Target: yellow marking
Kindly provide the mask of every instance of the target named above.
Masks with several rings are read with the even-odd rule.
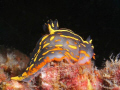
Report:
[[[45,35],[42,39],[41,41],[45,40],[49,35]]]
[[[47,51],[42,54],[43,56],[50,52],[50,50]]]
[[[55,52],[50,52],[53,53]]]
[[[80,44],[84,47],[85,47],[87,46],[81,43]]]
[[[78,39],[70,36],[60,35],[61,37],[70,38],[75,40],[79,40]]]
[[[40,53],[41,46],[39,46],[39,48],[37,52],[36,54],[35,52],[34,58],[35,56],[34,61],[35,62],[36,62],[38,54]]]
[[[35,55],[34,62],[36,62],[38,54],[37,55],[36,57]]]
[[[92,39],[88,42],[91,44],[92,43]]]
[[[34,62],[36,62],[38,54],[37,55],[34,59]]]
[[[40,60],[37,61],[39,61],[45,57],[42,57],[38,59]]]
[[[40,53],[41,46],[39,46],[39,48],[37,52],[38,53],[35,53],[34,57],[38,56],[39,51]],[[33,58],[32,59],[33,61]]]
[[[82,41],[84,43],[89,44],[89,42],[85,41],[84,41],[82,37],[78,35],[73,32],[71,31],[73,30],[69,30],[68,29],[64,30],[54,30],[54,32],[68,32],[74,35],[79,37]]]
[[[51,43],[47,43],[42,47],[44,48],[50,44]]]
[[[39,49],[41,49],[41,46],[39,46]]]
[[[80,48],[80,45],[79,46]]]
[[[42,44],[46,44],[46,40],[45,42]]]
[[[42,61],[44,62],[42,62],[36,66],[36,67],[32,69],[27,72],[28,76],[27,77],[33,74],[39,70],[47,63],[51,62],[51,59],[49,57],[45,57],[47,58]]]
[[[57,23],[57,27],[59,27],[58,21]]]
[[[83,43],[89,44],[89,42],[87,41],[83,41]]]
[[[57,40],[54,41],[56,42],[61,41],[61,39],[57,39]]]
[[[37,53],[35,53],[34,56],[35,58],[37,55]],[[33,60],[33,59],[32,58],[32,60]]]
[[[30,69],[29,68],[28,66],[26,70]]]
[[[71,31],[73,30],[67,30],[69,29],[63,30],[55,30],[51,28],[50,24],[48,24],[48,26],[50,34],[54,34],[56,32],[68,32],[74,35],[79,37],[83,42],[84,43],[89,44],[89,42],[85,41],[84,41],[82,37],[78,35],[73,32]],[[76,38],[71,38],[77,40],[79,39]],[[64,35],[63,36],[64,38]]]
[[[16,80],[20,81],[26,78],[27,77],[21,77],[17,76],[15,77],[11,77],[12,80]]]
[[[69,47],[73,49],[77,49],[77,47],[73,45],[68,45]]]
[[[41,45],[42,41],[40,41],[39,45]]]
[[[64,30],[60,29],[62,30],[56,30],[53,32],[68,32],[74,35],[79,37],[79,39],[80,37],[82,41],[84,41],[81,36],[78,35],[73,32],[71,32],[73,31],[68,29]]]
[[[49,50],[45,52],[42,54],[43,56],[50,52],[51,51],[62,50],[64,49],[61,48],[56,48]]]
[[[54,24],[52,22],[52,27],[54,27]]]
[[[92,46],[91,46],[93,50],[94,48],[93,44]]]
[[[37,52],[38,54],[40,52],[41,46],[40,46]]]
[[[52,25],[48,24],[48,27],[50,34],[54,34],[55,32],[55,30],[51,28],[51,26]]]
[[[62,47],[64,45],[60,44],[56,44],[58,45],[55,45],[55,47]]]
[[[45,35],[42,39],[40,43],[38,44],[41,45],[42,41],[46,39],[49,35]]]
[[[46,51],[46,52],[42,54],[43,56],[50,52],[50,50]]]
[[[64,49],[67,50],[69,53],[69,49]]]
[[[65,30],[61,29],[59,30],[55,30],[55,32],[70,32],[71,34],[72,30],[66,29]]]
[[[31,70],[31,69],[34,65],[33,63],[31,66],[30,64],[29,70]]]
[[[85,56],[90,57],[88,53],[86,51],[82,50],[78,53],[83,53]]]
[[[68,56],[75,61],[78,61],[78,59],[77,59],[72,56],[71,56],[69,52],[67,52],[63,53],[67,56]]]
[[[56,36],[51,36],[50,39],[51,42],[55,37]]]
[[[25,71],[22,75],[23,77],[28,76],[28,75]]]

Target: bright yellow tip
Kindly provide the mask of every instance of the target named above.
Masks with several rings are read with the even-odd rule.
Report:
[[[48,27],[50,34],[54,34],[55,30],[51,28],[51,26],[52,25],[48,24]]]
[[[88,78],[88,84],[87,89],[89,90],[93,90],[90,80]]]
[[[22,81],[24,78],[25,77],[21,77],[15,76],[17,77],[11,77],[12,80]]]
[[[91,44],[92,43],[92,39],[88,42]]]

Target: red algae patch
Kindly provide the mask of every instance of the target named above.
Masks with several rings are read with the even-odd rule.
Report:
[[[115,57],[117,58],[112,59],[110,58],[111,61],[106,61],[106,65],[103,69],[99,70],[95,67],[93,62],[91,62],[91,64],[80,65],[78,64],[71,65],[66,62],[66,60],[62,60],[61,62],[50,62],[48,66],[45,68],[43,70],[40,75],[39,75],[31,82],[26,83],[21,81],[22,82],[18,81],[10,80],[11,75],[12,76],[15,76],[21,74],[26,68],[29,61],[29,57],[17,50],[13,49],[1,49],[0,47],[0,89],[3,90],[120,90],[120,61],[118,56]]]
[[[63,62],[62,61],[59,65],[59,66],[54,67],[45,69],[41,74],[40,77],[42,78],[40,79],[42,83],[41,84],[42,89],[45,90],[49,90],[51,87],[51,90],[59,90],[63,89],[68,90],[92,90],[99,89],[101,88],[100,84],[102,81],[99,76],[98,78],[97,75],[93,72],[100,72],[92,68],[87,68],[87,67],[75,64],[76,65],[70,65]]]

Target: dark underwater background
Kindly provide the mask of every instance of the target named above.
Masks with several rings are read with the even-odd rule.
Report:
[[[60,29],[61,28],[68,28],[72,30],[76,33],[83,37],[84,41],[90,35],[93,41],[94,49],[95,47],[94,51],[96,54],[96,58],[95,62],[96,66],[100,67],[104,66],[104,63],[109,57],[112,53],[116,56],[120,51],[120,1],[118,0],[66,0],[59,0],[61,1],[55,0],[26,0],[0,0],[0,45],[4,45],[5,47],[18,49],[20,51],[30,56],[30,54],[33,50],[38,40],[46,33],[48,33],[43,30],[43,25],[46,21],[50,19],[55,20],[56,18],[59,22]]]

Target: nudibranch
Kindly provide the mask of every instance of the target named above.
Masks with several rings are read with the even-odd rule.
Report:
[[[91,62],[91,58],[92,58],[94,53],[93,52],[94,46],[92,44],[92,38],[91,40],[89,36],[85,42],[82,38],[82,37],[72,31],[72,30],[64,28],[59,29],[58,21],[56,20],[53,22],[51,19],[47,24],[43,25],[45,26],[43,27],[48,29],[50,34],[46,35],[45,35],[41,38],[40,39],[37,43],[36,47],[33,52],[29,63],[27,68],[26,69],[20,76],[12,77],[11,78],[11,79],[21,81],[27,82],[31,81],[34,77],[40,74],[41,72],[50,62],[55,61],[59,62],[63,60],[64,59],[70,64],[79,63],[80,65],[89,64]]]

